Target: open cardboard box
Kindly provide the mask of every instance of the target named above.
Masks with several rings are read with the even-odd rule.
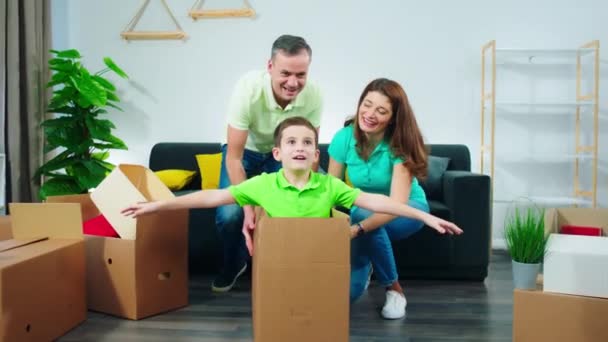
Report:
[[[83,240],[80,210],[78,206],[73,204],[51,204],[9,203],[11,218],[3,217],[0,221],[0,228],[5,234],[10,225],[12,239],[0,241],[0,341],[49,341],[60,337],[86,319],[85,266],[85,248]]]
[[[608,299],[560,294],[538,291],[526,291],[515,289],[514,294],[513,317],[513,342],[608,342],[608,330],[605,326],[608,315]]]
[[[608,235],[608,209],[592,208],[559,208],[557,209],[547,209],[545,216],[545,228],[547,232],[552,233],[547,244],[547,252],[544,259],[543,276],[544,290],[550,292],[608,298],[608,247],[608,236],[591,236],[556,234],[563,225],[571,225],[601,227],[604,231],[604,235]]]
[[[254,341],[269,342],[289,341],[294,342],[326,341],[337,342],[349,340],[350,237],[347,216],[334,210],[333,218],[270,218],[262,214],[255,227],[252,284],[253,327]]]
[[[171,211],[134,218],[124,217],[119,211],[125,207],[139,201],[152,201],[170,198],[174,196],[152,171],[142,166],[134,165],[118,165],[95,190],[91,195],[77,195],[49,197],[48,202],[68,202],[81,204],[82,216],[85,221],[102,213],[122,238],[114,238],[85,235],[87,272],[87,300],[89,309],[135,320],[182,307],[188,305],[188,210]]]

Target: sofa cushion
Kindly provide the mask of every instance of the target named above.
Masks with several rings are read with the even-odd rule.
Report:
[[[196,157],[197,163],[199,168],[202,180],[201,185],[201,189],[218,189],[220,176],[221,166],[222,153],[217,153],[213,154],[197,154]]]
[[[440,157],[431,155],[428,158],[428,168],[427,179],[421,183],[421,185],[425,191],[427,198],[438,199],[442,199],[442,177],[444,173],[447,169],[451,158],[444,157]]]
[[[155,173],[158,177],[170,190],[175,191],[183,189],[187,185],[191,182],[195,175],[196,171],[185,170],[173,169],[164,170],[156,171]]]

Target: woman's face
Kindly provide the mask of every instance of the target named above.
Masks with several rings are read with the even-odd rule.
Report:
[[[388,97],[381,93],[376,91],[371,91],[366,94],[358,110],[358,123],[361,130],[368,135],[374,135],[383,134],[391,121],[393,114],[392,107]]]

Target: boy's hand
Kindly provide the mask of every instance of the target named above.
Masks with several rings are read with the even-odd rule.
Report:
[[[125,216],[131,216],[134,218],[157,211],[158,206],[158,202],[138,202],[138,203],[131,205],[128,207],[121,210],[121,214]]]
[[[448,233],[446,234],[455,235],[453,234],[459,235],[463,233],[463,230],[461,229],[453,223],[439,218],[429,214],[424,220],[425,224],[442,234]]]
[[[253,207],[249,206],[244,206],[244,219],[243,223],[242,232],[245,238],[245,242],[250,255],[253,256],[253,232],[255,228],[256,219],[255,214]]]

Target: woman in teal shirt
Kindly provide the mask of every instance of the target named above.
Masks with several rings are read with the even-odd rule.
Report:
[[[356,116],[346,122],[345,127],[336,133],[329,147],[330,162],[329,173],[342,179],[346,170],[348,178],[353,186],[367,192],[383,194],[421,210],[430,212],[425,194],[418,182],[418,178],[425,178],[427,165],[427,153],[424,146],[423,139],[405,91],[397,82],[382,78],[373,81],[366,87],[360,97]],[[422,222],[411,219],[382,214],[376,214],[361,208],[353,207],[350,212],[352,241],[351,252],[351,302],[358,298],[366,289],[372,263],[375,275],[379,283],[387,288],[386,301],[382,310],[383,317],[390,319],[405,317],[406,298],[399,283],[396,265],[390,241],[407,238],[423,227]]]

